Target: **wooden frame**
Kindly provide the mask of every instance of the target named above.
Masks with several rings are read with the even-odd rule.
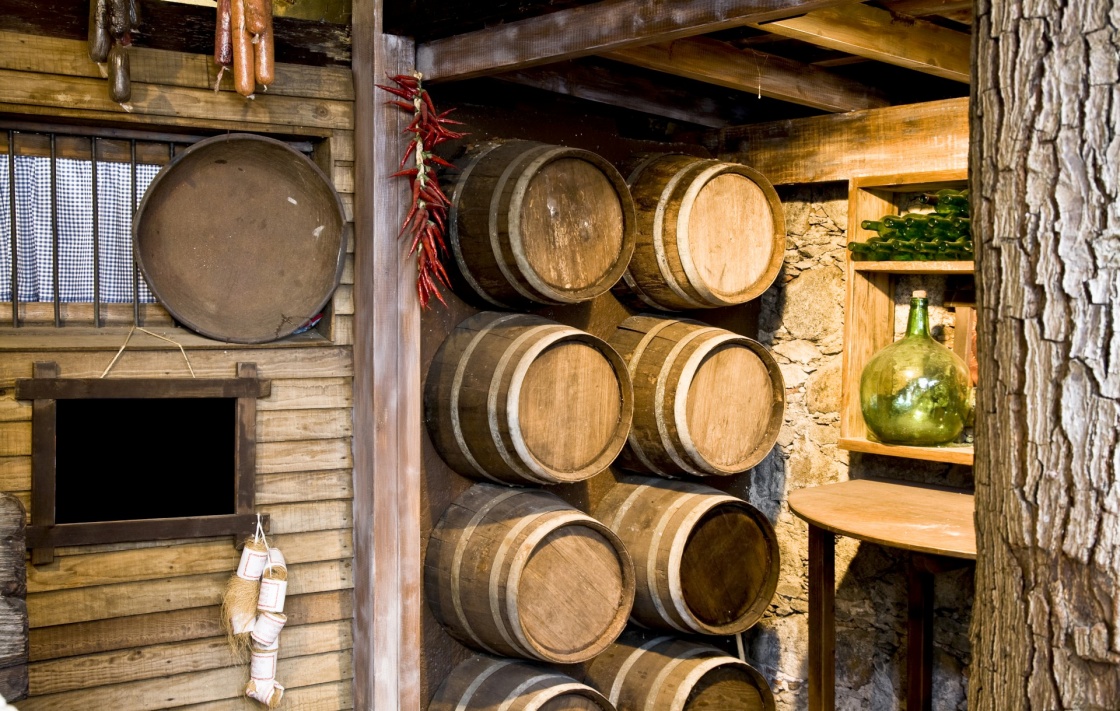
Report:
[[[16,380],[16,399],[32,400],[32,458],[31,525],[27,530],[27,544],[31,551],[31,563],[37,565],[53,562],[55,547],[135,541],[250,534],[255,530],[257,518],[254,512],[256,456],[256,420],[257,398],[271,394],[271,381],[257,379],[257,366],[252,363],[238,363],[238,377],[233,379],[173,379],[159,378],[123,379],[61,378],[59,366],[53,362],[36,362],[32,379]],[[56,423],[57,401],[61,399],[116,399],[150,399],[177,398],[236,398],[237,427],[235,438],[234,483],[234,513],[224,515],[60,524],[55,524],[56,468]]]
[[[852,260],[849,255],[846,266],[847,295],[846,299],[840,416],[841,436],[837,446],[852,451],[969,465],[973,463],[973,447],[969,445],[945,445],[937,447],[916,447],[883,444],[869,439],[860,408],[858,387],[863,369],[874,354],[894,340],[893,274],[972,274],[973,262],[861,262]],[[849,181],[849,233],[851,241],[862,241],[874,233],[860,228],[862,220],[877,220],[887,214],[899,214],[901,194],[951,187],[963,187],[967,180],[967,168],[949,170],[856,178]]]

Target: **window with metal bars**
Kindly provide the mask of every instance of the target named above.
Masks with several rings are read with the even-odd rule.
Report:
[[[208,136],[117,129],[0,121],[0,133],[7,139],[0,147],[0,301],[10,303],[10,326],[43,319],[57,326],[72,320],[102,326],[110,309],[132,308],[132,321],[141,323],[141,305],[156,301],[136,266],[132,252],[132,217],[151,180],[177,153]],[[310,143],[290,142],[298,151],[312,153]],[[63,313],[89,314],[89,318],[64,319]],[[89,311],[66,308],[75,303],[90,304]]]

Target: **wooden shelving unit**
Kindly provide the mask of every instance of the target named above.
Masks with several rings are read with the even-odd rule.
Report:
[[[973,449],[971,445],[947,445],[935,447],[915,447],[883,444],[870,439],[861,413],[858,393],[860,376],[870,357],[894,340],[894,276],[910,274],[939,275],[958,275],[974,273],[974,263],[965,261],[920,262],[893,261],[889,262],[855,261],[847,260],[847,294],[842,372],[841,429],[840,447],[852,451],[934,461],[973,465]],[[890,175],[851,179],[849,183],[849,240],[862,242],[875,233],[860,228],[862,220],[877,220],[886,214],[899,214],[907,194],[945,188],[960,189],[967,185],[967,169]]]

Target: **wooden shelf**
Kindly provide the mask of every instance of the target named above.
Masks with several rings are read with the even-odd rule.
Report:
[[[950,463],[972,466],[974,459],[974,450],[972,445],[915,446],[891,445],[860,438],[841,438],[838,443],[839,448],[847,450],[881,455]]]
[[[974,463],[972,446],[910,447],[884,444],[870,440],[860,407],[859,382],[864,367],[877,352],[894,341],[894,285],[900,275],[966,275],[974,272],[974,261],[909,262],[905,261],[855,261],[848,257],[847,268],[841,405],[840,410],[840,448],[865,453],[968,465]],[[956,170],[860,177],[849,182],[849,240],[864,241],[876,233],[860,228],[863,220],[878,220],[884,215],[900,213],[908,205],[913,192],[964,187],[967,183],[967,168],[963,166]]]
[[[862,261],[850,260],[851,268],[858,272],[873,272],[903,274],[929,274],[936,275],[969,274],[974,273],[975,266],[973,261]]]

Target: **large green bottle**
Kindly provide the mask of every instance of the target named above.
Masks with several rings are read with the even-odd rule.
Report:
[[[962,358],[932,338],[929,329],[928,302],[925,291],[915,291],[912,298],[906,336],[876,353],[863,371],[860,384],[861,409],[869,430],[883,443],[925,446],[948,443],[957,438],[963,429],[968,414],[969,378],[967,367]]]

